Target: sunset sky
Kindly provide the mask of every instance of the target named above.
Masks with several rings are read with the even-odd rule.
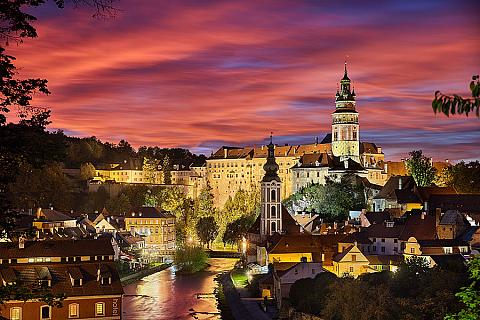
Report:
[[[148,145],[188,147],[194,152],[209,154],[221,145],[260,145],[273,130],[276,143],[308,143],[329,133],[337,83],[343,75],[343,64],[347,55],[349,74],[354,83],[360,120],[360,139],[381,145],[388,161],[405,157],[409,150],[420,148],[435,159],[480,159],[480,118],[434,116],[431,107],[431,101],[435,90],[467,96],[471,75],[480,73],[480,4],[476,1],[249,1],[195,1],[121,0],[117,5],[119,12],[114,19],[92,19],[92,10],[68,8],[61,10],[48,5],[35,11],[39,37],[8,49],[16,55],[22,76],[46,77],[49,81],[51,96],[35,98],[35,104],[51,107],[53,115],[51,129],[61,129],[74,136],[93,136],[115,143],[126,138],[133,146]]]

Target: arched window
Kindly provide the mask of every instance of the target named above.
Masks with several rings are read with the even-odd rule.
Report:
[[[75,303],[71,303],[73,304],[69,304],[69,318],[78,318],[79,316],[79,304]]]
[[[276,218],[276,206],[271,206],[271,213],[270,217],[272,218]]]
[[[271,190],[271,201],[276,201],[276,191],[275,190]]]
[[[275,233],[277,231],[276,226],[276,222],[271,222],[271,233]]]
[[[95,316],[105,316],[105,303],[103,302],[99,302],[95,303]]]
[[[10,319],[15,320],[21,320],[22,318],[22,308],[20,307],[14,307],[10,308]]]

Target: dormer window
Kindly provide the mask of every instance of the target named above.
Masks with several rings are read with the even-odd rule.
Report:
[[[49,279],[42,279],[38,280],[38,282],[39,286],[44,287],[51,287],[51,280]]]
[[[72,287],[81,287],[83,284],[83,275],[80,269],[81,268],[75,267],[68,269],[68,275],[69,275]]]
[[[110,271],[106,265],[100,265],[97,270],[97,281],[101,283],[101,285],[110,285],[112,281],[112,276]]]
[[[111,277],[101,277],[101,284],[104,285],[110,285],[111,283]]]

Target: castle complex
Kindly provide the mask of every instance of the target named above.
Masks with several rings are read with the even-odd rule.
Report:
[[[336,91],[335,110],[332,114],[332,134],[327,134],[321,142],[316,141],[312,144],[296,145],[272,146],[278,169],[278,175],[282,182],[279,196],[283,199],[310,183],[325,183],[326,177],[338,181],[345,173],[354,173],[362,177],[367,178],[369,182],[380,185],[385,185],[387,177],[384,165],[384,155],[381,148],[372,143],[360,142],[359,115],[356,110],[355,93],[347,73],[347,67],[345,63],[344,75],[340,82],[340,88]],[[223,146],[218,150],[207,160],[206,171],[206,178],[212,189],[216,205],[221,208],[229,197],[233,197],[238,190],[253,191],[259,190],[261,181],[265,174],[264,166],[270,149],[266,146],[254,147],[233,147]]]

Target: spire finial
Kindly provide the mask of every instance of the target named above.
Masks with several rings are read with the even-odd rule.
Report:
[[[344,70],[344,75],[347,76],[347,57],[345,57]]]
[[[273,131],[271,131],[270,134],[270,144],[273,144]]]

